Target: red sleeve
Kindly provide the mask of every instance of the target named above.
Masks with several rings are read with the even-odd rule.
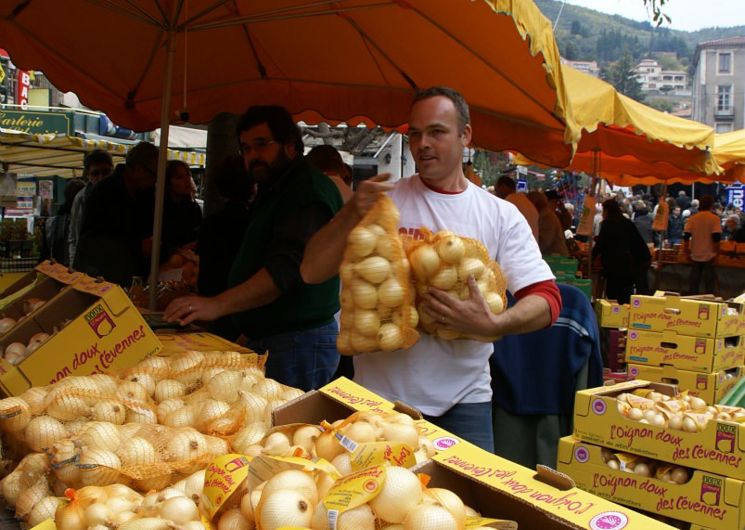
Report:
[[[548,302],[550,310],[551,322],[548,327],[550,327],[557,320],[562,308],[562,303],[560,291],[555,280],[545,280],[525,287],[514,294],[515,298],[519,300],[529,295],[536,295],[542,297]]]

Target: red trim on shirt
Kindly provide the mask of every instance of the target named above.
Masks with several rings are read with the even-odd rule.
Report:
[[[555,280],[545,280],[525,287],[514,294],[515,298],[519,300],[529,295],[536,295],[542,297],[548,302],[550,310],[551,322],[548,327],[550,327],[557,319],[561,311],[562,303],[560,291]]]
[[[429,189],[433,191],[441,194],[452,195],[456,195],[462,193],[467,190],[457,191],[451,191],[436,187],[430,184],[424,179],[420,177],[421,182]]]

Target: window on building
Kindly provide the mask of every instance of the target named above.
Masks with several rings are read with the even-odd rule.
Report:
[[[731,52],[721,52],[718,56],[718,74],[728,74],[732,73],[732,66],[731,62],[732,60],[732,56]]]
[[[715,128],[716,133],[722,133],[731,132],[733,129],[733,124],[731,123],[716,123]]]
[[[731,95],[732,89],[731,85],[719,85],[717,88],[717,111],[721,112],[724,111],[729,111],[731,107]]]

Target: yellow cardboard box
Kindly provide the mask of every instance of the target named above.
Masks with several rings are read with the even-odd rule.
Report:
[[[694,471],[689,481],[683,484],[676,484],[608,467],[602,456],[600,447],[578,441],[571,437],[561,438],[558,451],[558,470],[572,478],[579,488],[599,496],[629,507],[656,513],[660,515],[721,530],[738,530],[745,527],[745,482],[702,471]]]
[[[619,304],[615,301],[602,299],[598,299],[595,303],[595,308],[596,314],[600,327],[613,328],[627,328],[629,320],[629,304]]]
[[[457,450],[439,453],[434,457],[432,462],[415,467],[414,471],[426,473],[432,477],[429,487],[446,487],[458,493],[466,503],[492,516],[517,521],[519,529],[540,530],[566,529],[617,530],[671,530],[671,527],[634,511],[581,490],[554,471],[545,467],[537,472],[526,468],[464,442]]]
[[[9,396],[18,395],[30,387],[49,385],[71,375],[88,375],[94,373],[115,371],[128,367],[149,355],[159,352],[161,348],[160,342],[120,287],[83,276],[68,288],[61,291],[41,308],[23,321],[0,340],[0,349],[13,342],[20,342],[27,344],[31,336],[42,331],[53,335],[20,364],[14,366],[0,358],[0,391]]]
[[[191,350],[203,352],[212,351],[236,351],[242,353],[255,353],[249,349],[210,333],[202,332],[174,333],[169,333],[155,332],[162,345],[161,356],[166,356],[181,352],[185,350]]]
[[[678,369],[672,366],[657,366],[628,364],[627,371],[630,378],[664,383],[675,384],[681,391],[688,390],[690,394],[702,398],[709,404],[716,404],[727,394],[741,377],[745,368],[741,366],[708,374]]]
[[[745,364],[745,350],[739,337],[721,338],[709,338],[689,336],[678,334],[672,331],[659,332],[638,330],[629,330],[627,337],[625,358],[627,363],[658,365],[670,365],[681,369],[709,373],[732,368]]]
[[[745,304],[736,302],[723,302],[700,298],[686,298],[670,292],[653,296],[634,295],[631,299],[629,319],[629,329],[636,329],[660,332],[670,330],[682,335],[702,337],[731,337],[745,334]]]
[[[677,388],[671,385],[638,380],[576,392],[574,418],[574,438],[593,444],[722,475],[740,480],[745,480],[745,425],[729,421],[709,421],[701,432],[692,433],[644,424],[625,417],[618,410],[616,395],[625,392],[630,392],[639,388],[650,388],[672,396]]]

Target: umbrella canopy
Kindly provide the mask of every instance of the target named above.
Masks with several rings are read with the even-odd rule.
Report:
[[[741,175],[745,174],[745,143],[745,128],[730,132],[717,134],[715,140],[714,154],[720,165],[729,171],[733,170]]]
[[[716,174],[722,171],[712,156],[711,149],[714,145],[715,134],[712,128],[704,124],[670,115],[651,108],[619,93],[608,83],[587,74],[565,66],[562,71],[568,96],[578,125],[582,130],[582,136],[578,146],[578,152],[601,152],[603,158],[631,155],[638,160],[649,163],[665,162],[689,172]]]
[[[31,134],[0,129],[0,163],[10,171],[22,176],[48,177],[57,176],[66,178],[81,177],[83,173],[83,162],[85,154],[95,149],[101,149],[110,153],[115,164],[124,161],[130,145],[98,139],[88,139],[58,134]],[[168,149],[168,159],[182,160],[191,166],[205,166],[205,154],[196,152]]]
[[[406,122],[414,89],[443,83],[462,91],[471,105],[475,144],[492,150],[517,149],[534,159],[553,165],[568,164],[577,135],[564,93],[559,55],[549,23],[530,0],[154,0],[148,3],[117,0],[32,0],[5,1],[0,13],[0,33],[16,64],[42,70],[60,89],[75,91],[87,106],[106,111],[116,123],[139,131],[158,128],[170,48],[173,68],[172,101],[167,115],[174,121],[186,117],[193,123],[205,123],[220,111],[241,112],[251,104],[284,104],[297,118],[322,117],[330,121],[367,122],[395,128]],[[172,48],[168,44],[169,34],[174,36]]]

